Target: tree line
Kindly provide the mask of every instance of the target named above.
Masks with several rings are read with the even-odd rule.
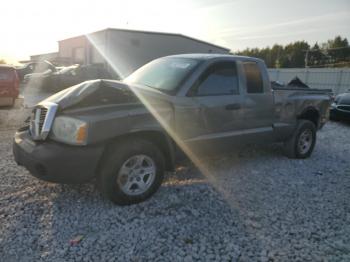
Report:
[[[247,48],[234,54],[238,55],[250,56],[263,59],[269,68],[292,68],[315,67],[350,67],[350,46],[346,37],[336,36],[335,38],[319,44],[317,41],[312,47],[305,41],[298,41],[285,45],[274,44],[272,47],[258,48]],[[0,64],[6,64],[5,60],[0,58]]]
[[[272,47],[260,48],[246,48],[245,50],[234,53],[237,55],[251,56],[263,59],[269,68],[292,68],[315,67],[350,67],[350,47],[347,38],[342,38],[341,36],[337,36],[333,39],[331,39],[326,42],[320,44],[316,42],[313,46],[309,45],[306,41],[298,41],[285,45],[274,44]]]

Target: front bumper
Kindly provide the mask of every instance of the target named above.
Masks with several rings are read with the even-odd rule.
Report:
[[[335,119],[344,120],[349,120],[350,122],[350,112],[341,110],[339,110],[336,108],[331,108],[330,111],[330,119],[334,119],[337,120]]]
[[[38,142],[33,141],[29,135],[28,131],[16,132],[13,144],[13,151],[15,160],[17,164],[22,165],[28,169],[33,176],[46,181],[71,184],[72,183],[82,183],[91,180],[96,174],[98,163],[102,155],[103,149],[103,145],[91,146],[71,146],[52,141]]]

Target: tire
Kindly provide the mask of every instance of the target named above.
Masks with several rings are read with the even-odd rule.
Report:
[[[129,205],[141,202],[149,198],[157,191],[161,184],[164,176],[164,169],[165,163],[164,158],[160,150],[155,145],[148,141],[136,138],[117,142],[111,147],[107,151],[102,161],[100,170],[97,181],[98,187],[103,195],[118,205]]]
[[[285,152],[287,157],[291,158],[304,159],[310,157],[313,151],[316,141],[316,127],[314,123],[308,120],[299,120],[296,129],[293,134],[285,143]]]

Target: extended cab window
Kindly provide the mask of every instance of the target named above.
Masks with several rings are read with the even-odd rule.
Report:
[[[244,71],[245,71],[247,89],[247,93],[263,93],[263,82],[261,72],[256,62],[243,62]]]
[[[200,77],[198,84],[196,88],[196,95],[199,96],[222,95],[230,95],[239,93],[239,86],[236,65],[234,62],[222,62],[224,63],[219,63],[209,68],[202,77]]]

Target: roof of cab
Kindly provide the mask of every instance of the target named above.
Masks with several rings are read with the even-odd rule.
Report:
[[[222,58],[245,59],[253,61],[264,61],[262,60],[254,57],[242,56],[226,54],[221,54],[209,53],[211,54],[205,53],[194,53],[192,54],[182,54],[167,56],[168,57],[188,58],[194,59],[205,60],[209,60],[213,59]]]

